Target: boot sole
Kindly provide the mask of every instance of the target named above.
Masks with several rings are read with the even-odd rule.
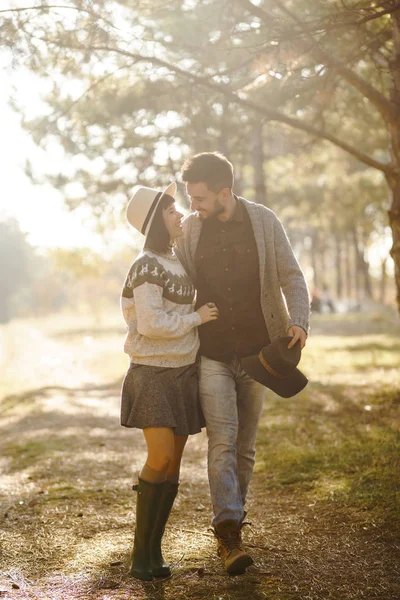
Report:
[[[252,565],[254,561],[249,555],[244,555],[237,558],[233,563],[226,567],[228,574],[242,574],[245,572],[246,568]]]
[[[172,573],[170,568],[164,567],[166,568],[154,569],[152,571],[153,577],[156,578],[167,578],[171,577]]]
[[[130,575],[135,578],[144,581],[151,581],[153,580],[153,576],[152,572],[148,572],[136,571],[132,569],[129,572]]]

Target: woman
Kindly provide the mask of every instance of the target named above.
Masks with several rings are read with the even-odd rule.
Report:
[[[141,471],[137,487],[136,525],[130,572],[133,576],[146,581],[171,575],[170,567],[164,562],[161,551],[161,540],[177,492],[181,459],[188,435],[200,432],[204,424],[198,399],[198,387],[196,357],[199,347],[197,328],[201,324],[218,318],[218,309],[211,302],[194,311],[193,304],[195,289],[173,250],[174,239],[182,235],[182,214],[176,210],[174,199],[177,184],[172,183],[163,192],[139,186],[128,204],[127,215],[129,223],[146,236],[144,247],[130,269],[123,288],[121,304],[128,331],[124,348],[131,362],[123,383],[121,405],[121,425],[142,429],[147,445],[147,460]]]

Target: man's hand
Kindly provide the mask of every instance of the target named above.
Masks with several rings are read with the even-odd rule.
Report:
[[[288,349],[292,347],[296,344],[299,339],[301,344],[301,349],[303,349],[306,343],[307,335],[305,331],[304,331],[302,327],[296,325],[292,325],[288,330],[288,335],[293,337],[292,338],[292,339],[288,345]]]

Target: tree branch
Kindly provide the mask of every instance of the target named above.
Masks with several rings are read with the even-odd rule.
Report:
[[[335,69],[343,78],[346,81],[371,101],[385,120],[390,123],[394,123],[397,119],[397,111],[391,102],[382,94],[352,70],[342,63],[328,52],[321,48],[319,44],[314,40],[313,35],[305,26],[303,22],[299,19],[284,6],[280,0],[271,0],[275,5],[295,22],[313,43],[313,48],[311,51],[318,60]],[[267,12],[262,8],[253,4],[250,0],[236,0],[252,14],[263,21],[266,24],[270,24],[271,14]],[[400,9],[400,4],[394,8],[396,10]],[[274,19],[276,20],[275,14]]]
[[[73,107],[77,104],[89,93],[108,78],[114,75],[118,72],[124,69],[132,67],[137,61],[135,60],[130,63],[126,65],[120,67],[114,71],[108,73],[88,86],[86,90],[77,98],[73,101],[64,109],[52,114],[52,119],[49,119],[47,116],[38,123],[29,133],[32,134],[37,130],[46,122],[50,125],[56,122],[56,120],[63,116],[67,115]]]
[[[58,5],[40,5],[38,6],[23,7],[8,9],[0,10],[0,13],[13,12],[11,13],[17,12],[21,12],[31,10],[41,10],[46,12],[50,9],[62,9],[73,10],[86,13],[91,12],[86,9],[80,8],[74,6]]]
[[[90,15],[90,16],[95,17],[102,21],[108,25],[113,29],[119,31],[119,28],[114,25],[114,24],[104,17],[97,14],[94,11],[79,7],[62,5],[37,5],[39,6],[22,7],[10,9],[0,10],[0,14],[3,13],[11,13],[28,11],[33,10],[47,12],[51,9],[61,9],[72,10]]]
[[[400,3],[396,6],[391,8],[385,9],[381,11],[352,22],[342,24],[342,26],[348,25],[358,27],[356,26],[362,25],[367,22],[377,19],[387,14],[390,14],[400,9]]]
[[[277,110],[261,106],[240,96],[225,84],[216,83],[205,77],[188,72],[164,60],[154,57],[146,56],[107,46],[92,46],[91,51],[114,53],[133,59],[137,62],[146,62],[156,66],[166,68],[177,75],[198,85],[205,87],[223,95],[236,104],[243,106],[273,121],[281,122],[315,137],[326,140],[332,143],[357,159],[361,162],[386,174],[389,175],[394,171],[390,164],[383,163],[362,152],[331,134],[299,120],[287,116]],[[85,51],[88,49],[77,46],[67,46],[72,49]]]
[[[388,8],[357,20],[349,21],[344,22],[325,25],[322,24],[320,27],[310,29],[309,32],[320,33],[324,33],[338,29],[348,27],[354,27],[356,28],[370,21],[378,19],[386,14],[390,14],[400,9],[400,4],[392,8]]]

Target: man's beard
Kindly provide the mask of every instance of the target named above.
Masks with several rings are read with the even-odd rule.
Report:
[[[211,212],[207,213],[201,211],[197,211],[197,215],[199,219],[203,221],[215,218],[220,214],[224,212],[224,208],[217,199],[214,206],[214,208]]]

